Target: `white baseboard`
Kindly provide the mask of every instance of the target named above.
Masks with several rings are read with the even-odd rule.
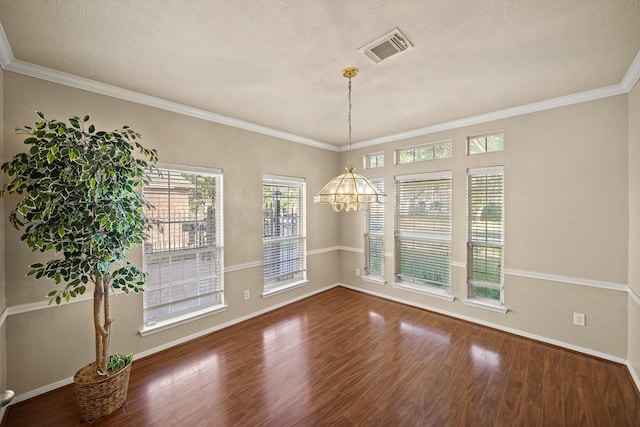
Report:
[[[607,360],[622,364],[627,365],[627,360],[610,354],[604,353],[591,349],[578,346],[572,344],[508,327],[502,325],[496,324],[454,312],[437,308],[401,298],[390,296],[385,294],[354,286],[341,283],[338,285],[343,287],[382,298],[434,312],[488,327],[494,329],[553,345]]]
[[[626,365],[629,372],[635,384],[637,390],[640,391],[640,378],[636,373],[634,369],[629,361],[627,361]]]
[[[339,284],[333,284],[314,291],[269,307],[232,320],[230,321],[196,333],[167,343],[162,345],[134,355],[134,359],[137,359],[151,355],[167,349],[201,337],[217,331],[250,319],[298,301],[339,286]]]
[[[640,390],[640,379],[627,360],[613,355],[586,348],[508,327],[484,321],[457,313],[437,308],[373,291],[342,283],[337,283],[316,290],[312,292],[280,303],[199,332],[142,352],[134,355],[134,359],[139,359],[167,349],[242,322],[328,290],[340,286],[359,292],[445,315],[478,324],[498,330],[589,355],[625,365],[629,371],[638,390]],[[9,406],[16,404],[67,385],[73,383],[73,376],[16,396]],[[0,410],[0,425],[6,411],[6,407]]]
[[[336,283],[288,300],[283,302],[238,318],[230,321],[199,332],[142,352],[134,355],[134,360],[142,358],[159,352],[183,343],[196,339],[214,332],[242,322],[298,301],[339,286],[340,285]],[[69,377],[58,381],[16,396],[8,406],[10,406],[67,385],[73,383],[73,377]],[[0,416],[0,426],[2,422],[2,416]]]

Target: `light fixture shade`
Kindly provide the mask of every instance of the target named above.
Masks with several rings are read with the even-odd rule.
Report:
[[[334,211],[339,212],[343,210],[346,212],[353,211],[367,210],[369,203],[384,203],[386,200],[386,194],[379,191],[374,184],[370,182],[367,178],[356,173],[354,167],[349,167],[346,173],[337,176],[327,183],[324,187],[314,198],[314,203],[320,203],[331,204]]]

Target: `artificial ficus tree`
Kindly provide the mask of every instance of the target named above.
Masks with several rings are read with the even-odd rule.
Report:
[[[53,253],[54,257],[46,262],[31,264],[27,275],[52,279],[60,288],[49,292],[50,303],[58,304],[84,294],[91,283],[94,288],[93,321],[95,332],[95,347],[97,374],[107,375],[108,350],[111,325],[109,291],[121,290],[127,293],[141,291],[146,278],[145,274],[139,267],[128,262],[126,256],[133,246],[143,244],[148,228],[153,224],[145,217],[144,209],[150,206],[143,198],[140,190],[146,180],[146,175],[157,162],[157,151],[144,148],[138,141],[140,135],[127,126],[111,131],[96,131],[94,125],[88,123],[90,117],[72,117],[66,122],[45,119],[44,114],[37,112],[40,119],[35,125],[16,129],[16,133],[26,135],[24,144],[29,147],[27,151],[16,155],[1,167],[11,180],[2,187],[2,193],[20,195],[19,201],[9,216],[10,223],[23,232],[21,239],[34,251]]]

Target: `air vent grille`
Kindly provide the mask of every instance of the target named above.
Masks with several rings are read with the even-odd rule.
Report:
[[[410,41],[402,34],[398,28],[394,28],[394,29],[376,39],[357,50],[362,53],[375,63],[378,63],[395,55],[403,52],[413,47]]]

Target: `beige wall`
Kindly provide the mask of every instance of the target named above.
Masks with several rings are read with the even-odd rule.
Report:
[[[325,266],[338,264],[337,251],[321,251],[338,245],[338,217],[327,208],[312,203],[312,197],[338,170],[338,154],[333,152],[184,116],[11,73],[5,71],[4,92],[5,154],[8,158],[22,149],[22,139],[6,130],[31,123],[38,119],[34,112],[40,109],[47,117],[63,119],[76,115],[90,114],[97,128],[111,129],[126,124],[142,133],[145,146],[157,149],[162,162],[224,169],[224,191],[225,266],[235,266],[262,261],[262,228],[261,187],[263,173],[307,178],[307,249],[319,253],[308,256],[308,285],[265,299],[261,298],[262,267],[245,268],[225,274],[225,298],[228,308],[224,312],[144,337],[137,335],[142,326],[142,299],[140,295],[115,297],[112,351],[142,353],[158,347],[332,285],[338,281],[338,271]],[[93,360],[91,306],[88,301],[10,315],[7,321],[7,344],[8,385],[21,394],[72,376],[78,369]],[[53,284],[24,277],[28,264],[45,257],[30,252],[19,240],[20,233],[8,227],[5,238],[7,247],[13,248],[6,253],[6,302],[19,311],[31,304],[43,301]],[[251,299],[245,302],[241,296],[244,289],[251,290]],[[138,248],[130,258],[135,261],[141,261],[141,252]],[[16,202],[10,199],[5,204],[5,214]]]
[[[6,308],[5,289],[5,257],[4,234],[4,228],[6,225],[4,219],[4,198],[0,197],[0,317]],[[0,324],[0,391],[6,389],[6,329],[4,324]],[[0,68],[0,163],[4,163],[4,150],[3,135],[4,123],[3,119],[4,95],[4,85],[3,81],[4,75],[4,71]]]
[[[236,266],[261,260],[260,186],[263,173],[306,177],[307,183],[308,249],[317,253],[308,257],[309,285],[268,299],[260,298],[262,268],[244,268],[225,274],[226,311],[143,338],[137,333],[142,326],[141,295],[115,297],[112,351],[142,353],[341,282],[393,298],[631,361],[640,372],[640,307],[622,291],[584,285],[628,284],[640,293],[640,264],[633,262],[640,257],[640,155],[639,136],[640,98],[637,87],[630,96],[623,95],[353,151],[355,163],[362,173],[362,155],[383,150],[387,167],[364,171],[368,177],[384,177],[387,193],[392,196],[394,175],[451,169],[454,181],[453,293],[457,300],[451,302],[359,280],[354,269],[362,269],[362,214],[336,214],[312,203],[312,195],[344,167],[346,155],[306,146],[5,72],[3,86],[4,159],[22,149],[21,139],[8,130],[35,121],[35,109],[58,119],[89,113],[99,128],[115,128],[127,123],[142,133],[144,144],[159,151],[161,162],[220,168],[224,170],[225,266]],[[77,369],[92,360],[91,306],[87,301],[9,315],[0,332],[0,358],[5,344],[2,335],[6,329],[7,386],[23,394],[71,377]],[[467,167],[505,166],[506,199],[505,268],[506,305],[511,309],[506,315],[464,305],[466,221],[465,176]],[[19,240],[19,234],[4,222],[4,243],[13,250],[0,254],[0,262],[6,261],[6,290],[0,293],[0,302],[19,311],[43,301],[52,284],[23,277],[28,264],[43,257],[32,253]],[[455,150],[453,159],[399,166],[392,165],[395,148],[451,138]],[[503,152],[469,157],[464,155],[466,136],[504,129],[507,149]],[[393,196],[386,208],[386,281],[393,283]],[[571,325],[574,310],[587,314],[586,328]],[[243,302],[242,290],[249,289],[253,298]],[[356,250],[322,251],[339,245]],[[142,254],[137,249],[130,258],[139,262]],[[15,202],[10,199],[4,205],[5,215]]]
[[[629,366],[635,373],[636,379],[640,379],[640,84],[637,84],[628,97],[629,133],[628,155],[629,159],[629,262],[629,286],[638,298],[629,297],[628,341],[628,354],[627,358]]]
[[[382,286],[363,281],[355,276],[355,269],[364,267],[364,259],[362,253],[346,252],[342,260],[340,281],[369,290],[458,315],[464,316],[624,359],[627,354],[627,293],[623,290],[627,282],[628,258],[627,97],[623,95],[467,127],[353,151],[358,166],[364,154],[385,151],[385,168],[364,171],[368,177],[384,176],[386,193],[393,195],[393,176],[421,172],[451,170],[453,175],[453,293],[457,300],[450,302],[393,287],[393,200],[388,203],[385,216],[386,274],[387,285]],[[466,287],[466,169],[494,165],[505,165],[505,302],[510,311],[505,315],[465,305]],[[394,149],[447,139],[453,140],[453,158],[405,165],[393,165]],[[466,137],[503,129],[505,136],[504,152],[465,156]],[[363,249],[362,215],[345,216],[341,226],[341,246]],[[587,327],[579,327],[572,324],[574,311],[586,313]],[[594,283],[615,283],[622,291],[583,286]]]

